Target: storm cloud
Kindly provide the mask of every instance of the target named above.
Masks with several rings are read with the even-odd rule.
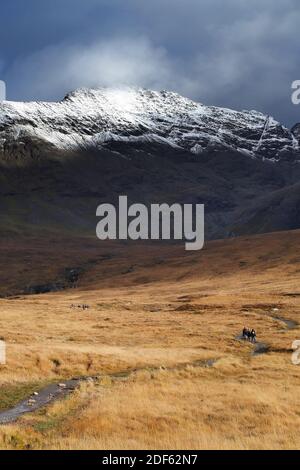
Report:
[[[80,87],[131,85],[157,89],[170,89],[207,104],[243,109],[256,109],[272,115],[288,125],[298,121],[300,108],[291,104],[291,83],[300,78],[300,60],[298,44],[298,30],[300,22],[300,6],[297,0],[205,0],[153,0],[149,2],[142,0],[56,0],[41,2],[34,0],[12,0],[9,5],[2,6],[1,21],[0,78],[7,80],[8,98],[22,100],[36,99],[53,100],[60,99],[70,90]]]

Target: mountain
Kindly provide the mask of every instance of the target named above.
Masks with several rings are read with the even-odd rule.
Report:
[[[127,194],[131,202],[197,202],[206,204],[206,228],[208,238],[224,237],[239,234],[300,228],[300,193],[299,188],[300,164],[300,124],[289,130],[271,117],[255,111],[238,111],[202,105],[174,93],[164,91],[158,92],[140,89],[80,89],[69,94],[59,103],[37,102],[22,103],[6,102],[0,103],[0,229],[2,233],[46,230],[69,231],[93,234],[95,227],[95,209],[100,202],[114,202],[120,194]]]
[[[60,103],[5,103],[1,105],[0,149],[4,155],[14,152],[16,148],[26,155],[26,143],[28,139],[34,142],[42,142],[50,148],[64,150],[88,149],[93,148],[101,149],[115,143],[146,143],[163,144],[199,155],[208,149],[221,150],[231,149],[248,155],[277,161],[286,157],[300,160],[300,144],[299,127],[295,126],[294,132],[289,130],[270,117],[254,111],[237,112],[227,109],[205,106],[170,92],[157,92],[139,89],[111,89],[89,90],[81,89],[67,95]]]

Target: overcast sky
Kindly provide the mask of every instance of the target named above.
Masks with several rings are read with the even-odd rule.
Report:
[[[7,82],[8,100],[59,100],[70,90],[81,87],[132,85],[160,89],[170,89],[209,105],[225,106],[237,109],[256,109],[272,115],[287,125],[300,121],[300,107],[291,104],[291,83],[300,78],[300,57],[299,44],[300,0],[50,0],[2,0],[0,8],[0,78]]]

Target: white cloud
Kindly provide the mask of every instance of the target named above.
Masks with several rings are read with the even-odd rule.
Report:
[[[225,0],[153,0],[149,3],[138,0],[128,0],[127,6],[135,23],[122,23],[122,32],[110,30],[110,37],[102,31],[100,16],[96,35],[89,42],[81,36],[78,30],[68,41],[52,45],[26,57],[16,59],[14,65],[9,68],[5,78],[16,99],[57,99],[70,90],[83,86],[89,87],[102,86],[133,85],[157,89],[171,89],[205,103],[240,108],[256,108],[272,113],[277,111],[287,116],[292,113],[290,101],[290,83],[299,77],[298,31],[300,19],[299,0]],[[123,1],[91,0],[91,5],[123,5]],[[117,9],[111,14],[118,16]],[[82,30],[87,29],[86,23]]]
[[[165,49],[160,47],[154,47],[144,36],[134,38],[121,38],[103,41],[98,41],[86,46],[80,45],[60,45],[49,47],[21,61],[17,61],[11,70],[11,81],[16,77],[22,77],[18,90],[19,95],[29,98],[43,99],[54,98],[66,92],[82,86],[89,87],[126,85],[140,86],[158,88],[169,86],[176,83],[174,65],[169,58]]]

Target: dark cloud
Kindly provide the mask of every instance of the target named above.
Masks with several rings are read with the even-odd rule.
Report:
[[[300,59],[298,49],[298,32],[300,20],[300,8],[298,0],[206,0],[115,0],[56,0],[41,2],[37,0],[13,0],[2,8],[0,35],[0,70],[3,78],[7,80],[9,97],[13,99],[57,99],[71,89],[81,86],[137,85],[147,87],[172,89],[205,103],[238,108],[254,108],[273,115],[289,125],[299,120],[299,108],[291,104],[291,83],[300,77]]]

